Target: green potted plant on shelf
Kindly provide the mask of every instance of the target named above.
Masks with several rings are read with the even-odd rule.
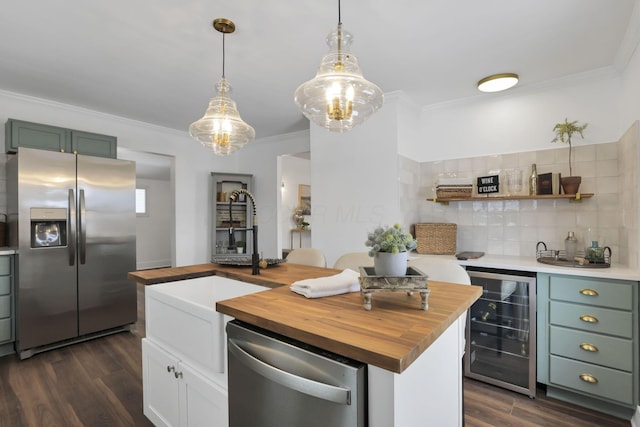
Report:
[[[580,124],[576,121],[569,122],[567,118],[565,118],[565,122],[556,124],[553,129],[556,135],[552,142],[558,142],[558,141],[569,144],[569,177],[561,177],[561,184],[565,194],[577,194],[581,181],[581,176],[573,176],[572,169],[572,138],[574,134],[579,134],[581,138],[584,138],[583,132],[587,127],[589,123]]]
[[[237,253],[241,254],[244,253],[245,249],[245,245],[246,245],[244,241],[236,241],[236,247]]]
[[[376,275],[381,276],[402,276],[406,275],[408,252],[416,248],[417,242],[410,233],[404,231],[399,224],[395,224],[391,227],[377,227],[373,232],[369,233],[365,245],[370,248],[369,255],[374,258],[374,267]]]

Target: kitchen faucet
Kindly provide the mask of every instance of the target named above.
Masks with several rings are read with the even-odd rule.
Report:
[[[230,247],[235,245],[235,240],[233,234],[233,226],[231,220],[231,213],[232,203],[237,199],[240,194],[246,195],[252,202],[253,213],[252,222],[253,226],[252,230],[253,236],[253,249],[251,267],[252,265],[252,275],[260,275],[259,267],[260,257],[258,251],[258,234],[257,215],[257,211],[254,197],[250,192],[245,189],[240,189],[238,190],[234,190],[229,197],[230,224],[229,233],[229,245]]]

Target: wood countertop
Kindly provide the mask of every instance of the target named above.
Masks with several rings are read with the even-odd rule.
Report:
[[[141,284],[148,285],[208,276],[217,275],[272,288],[289,285],[298,280],[327,276],[339,273],[341,270],[284,263],[260,270],[260,275],[251,275],[251,268],[226,266],[213,263],[207,263],[189,266],[142,270],[128,273],[128,278]]]
[[[340,270],[283,263],[260,271],[260,275],[251,275],[251,269],[208,264],[130,272],[129,279],[148,285],[213,275],[218,275],[275,289],[217,302],[216,307],[217,311],[254,325],[320,348],[400,374],[414,361],[466,310],[482,295],[482,287],[429,281],[429,308],[426,312],[420,309],[420,297],[417,291],[412,297],[403,292],[382,292],[372,294],[372,311],[364,310],[362,295],[358,292],[322,298],[310,299],[291,291],[288,285],[298,280],[327,276],[337,274]]]
[[[180,267],[174,267],[140,270],[128,273],[128,279],[144,285],[150,285],[167,282],[181,280],[210,276],[215,274],[215,265],[210,263],[202,264]]]
[[[466,310],[482,295],[482,287],[430,281],[429,310],[420,310],[420,297],[417,292],[410,296],[403,292],[384,292],[372,294],[372,311],[366,311],[363,306],[363,297],[359,292],[314,299],[308,299],[291,291],[288,286],[218,302],[215,307],[218,311],[254,325],[317,347],[400,374],[427,349]]]

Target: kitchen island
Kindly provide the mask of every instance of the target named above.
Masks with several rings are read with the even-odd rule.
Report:
[[[218,302],[216,306],[218,311],[243,321],[296,340],[368,364],[369,388],[369,422],[371,426],[389,426],[422,425],[426,422],[435,425],[462,425],[461,365],[463,328],[457,320],[482,293],[479,287],[430,281],[429,310],[420,310],[420,297],[416,294],[410,297],[404,293],[381,293],[374,296],[371,312],[364,310],[362,297],[359,292],[316,299],[308,299],[291,291],[287,286],[299,279],[321,277],[336,274],[339,270],[284,264],[262,270],[260,275],[252,276],[249,269],[220,266],[213,263],[196,266],[136,272],[130,273],[129,277],[143,284],[161,283],[164,270],[169,281],[189,278],[191,274],[216,275],[272,288],[266,291]]]

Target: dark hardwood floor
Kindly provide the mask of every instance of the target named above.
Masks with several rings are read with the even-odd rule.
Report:
[[[144,287],[138,286],[138,321],[132,333],[121,333],[35,355],[29,359],[21,361],[14,355],[0,358],[0,427],[38,427],[151,426],[142,411],[142,376],[140,339],[144,336]],[[539,390],[538,397],[534,399],[473,380],[465,379],[465,422],[467,427],[506,426],[572,426],[630,426],[629,422],[545,397],[543,391]]]
[[[144,335],[144,288],[138,286],[138,321],[131,333],[124,332],[41,353],[21,362],[16,354],[0,358],[0,427],[42,427],[153,426],[142,413],[142,391],[141,339]]]
[[[628,421],[613,417],[578,406],[569,404],[558,400],[546,397],[543,389],[538,388],[535,399],[531,399],[527,396],[509,391],[474,380],[465,378],[464,388],[465,420],[465,427],[509,426],[520,427],[546,426],[553,427],[615,427],[622,426],[627,427],[632,424]]]

